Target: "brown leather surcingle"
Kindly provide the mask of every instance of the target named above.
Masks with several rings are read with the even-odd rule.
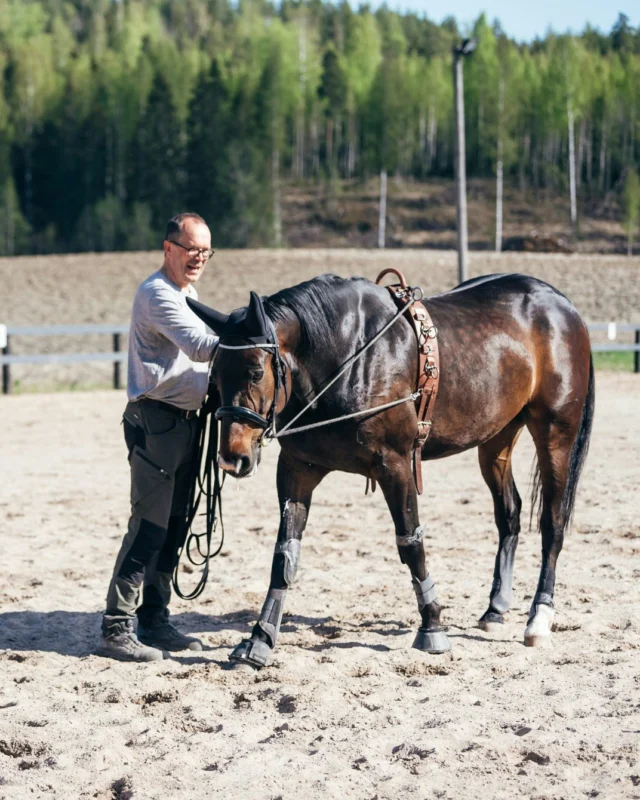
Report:
[[[416,404],[418,423],[418,430],[414,444],[413,463],[414,477],[418,494],[422,494],[423,488],[421,466],[421,451],[431,432],[431,420],[438,390],[439,376],[439,356],[437,336],[437,330],[425,305],[418,299],[407,309],[407,314],[414,326],[417,338],[419,362],[418,367],[418,378],[416,390],[421,392]],[[413,298],[413,288],[409,287],[402,273],[394,268],[389,268],[382,271],[376,279],[376,284],[380,284],[382,279],[388,274],[393,274],[400,280],[399,284],[387,285],[388,289],[397,306],[401,308]]]

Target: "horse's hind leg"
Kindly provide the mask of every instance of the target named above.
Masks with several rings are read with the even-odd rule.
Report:
[[[554,615],[554,597],[557,561],[563,545],[564,533],[568,523],[568,517],[565,505],[565,493],[568,481],[572,447],[578,428],[569,421],[552,422],[534,419],[528,420],[527,425],[535,442],[538,460],[542,507],[540,518],[540,527],[542,539],[542,563],[538,585],[532,603],[523,641],[528,646],[539,646],[549,643]]]
[[[278,460],[277,485],[280,508],[280,524],[273,557],[271,575],[268,592],[258,620],[253,629],[250,639],[242,641],[231,653],[230,660],[242,664],[247,664],[257,669],[268,665],[279,633],[287,592],[295,577],[299,561],[301,540],[306,524],[313,491],[329,470],[300,461],[282,451]]]
[[[399,459],[393,464],[390,456],[385,463],[385,467],[378,472],[377,476],[392,516],[395,526],[397,547],[401,561],[408,566],[422,619],[422,623],[413,645],[415,648],[432,653],[442,653],[450,650],[450,643],[444,631],[440,626],[441,605],[438,604],[434,581],[427,572],[423,542],[423,528],[419,524],[416,488],[409,459]]]
[[[492,494],[494,505],[494,514],[499,536],[499,545],[496,557],[489,606],[479,621],[479,627],[487,631],[498,628],[503,622],[503,615],[509,610],[512,600],[513,568],[520,527],[521,500],[514,481],[512,471],[512,453],[525,421],[521,417],[517,417],[494,437],[478,447],[480,468],[484,479]]]

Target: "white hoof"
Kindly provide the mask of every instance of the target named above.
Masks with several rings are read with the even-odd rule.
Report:
[[[524,644],[528,647],[541,647],[550,646],[551,642],[551,633],[554,616],[554,609],[547,605],[541,604],[537,606],[535,616],[527,626],[524,635]]]

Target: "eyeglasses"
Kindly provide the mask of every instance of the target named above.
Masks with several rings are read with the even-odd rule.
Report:
[[[187,247],[176,241],[172,240],[166,240],[171,243],[176,245],[186,251],[187,251],[190,258],[194,258],[198,256],[204,256],[208,262],[215,253],[215,250],[211,249],[203,249],[192,247]]]

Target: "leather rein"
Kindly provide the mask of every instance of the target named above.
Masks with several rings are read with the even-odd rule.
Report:
[[[418,494],[422,494],[421,449],[428,437],[431,429],[431,416],[436,395],[439,373],[437,341],[437,331],[425,306],[421,301],[423,293],[420,287],[409,287],[403,275],[397,270],[390,268],[380,273],[376,281],[376,285],[389,273],[395,274],[400,280],[400,284],[387,286],[398,308],[397,312],[363,348],[348,358],[334,377],[280,430],[276,430],[277,407],[281,391],[287,387],[286,375],[287,365],[281,354],[275,328],[270,320],[270,341],[262,343],[235,345],[218,344],[218,349],[237,350],[259,349],[272,350],[274,357],[272,361],[275,381],[274,396],[268,414],[263,416],[243,406],[222,406],[215,411],[216,420],[229,419],[244,424],[250,424],[263,430],[259,443],[263,447],[272,440],[326,426],[357,417],[375,413],[412,401],[417,403],[418,431],[414,445],[413,469]],[[409,315],[417,335],[419,354],[419,370],[416,391],[403,398],[326,420],[293,428],[291,427],[343,375],[352,364],[359,360],[400,317]],[[289,399],[286,395],[285,406]]]

